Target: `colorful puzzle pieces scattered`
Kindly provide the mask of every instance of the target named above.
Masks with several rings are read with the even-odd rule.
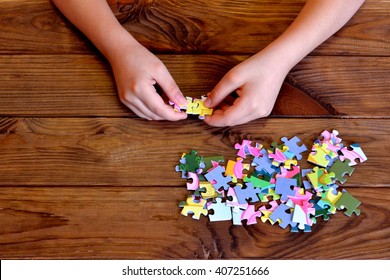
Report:
[[[179,207],[183,208],[181,214],[185,216],[192,214],[193,219],[200,219],[201,215],[208,216],[210,222],[232,220],[234,225],[249,225],[256,224],[259,218],[264,223],[268,221],[271,225],[277,224],[284,229],[290,224],[291,232],[309,232],[320,216],[326,221],[338,210],[344,210],[345,215],[360,214],[359,205],[362,203],[345,190],[339,191],[337,183],[345,183],[347,179],[346,175],[352,176],[355,165],[368,159],[358,144],[352,144],[349,149],[343,146],[342,139],[338,137],[338,131],[334,130],[330,132],[325,130],[314,143],[307,160],[316,166],[311,169],[300,169],[298,162],[307,148],[303,144],[299,146],[300,139],[295,136],[290,139],[286,137],[281,138],[283,143],[272,142],[270,150],[264,149],[263,145],[246,140],[234,145],[239,157],[235,160],[229,160],[224,167],[225,159],[221,156],[201,157],[193,150],[188,154],[184,153],[176,167],[176,171],[182,173],[182,177],[187,179],[187,190],[192,192],[185,201],[180,202]],[[190,110],[195,112],[197,107],[189,101]]]
[[[205,119],[206,114],[207,115],[212,115],[214,109],[210,108],[209,108],[204,105],[204,101],[206,100],[206,96],[202,96],[201,99],[194,98],[190,97],[186,97],[187,102],[184,104],[177,104],[169,100],[169,104],[173,107],[175,111],[185,111],[187,114],[192,115],[198,115],[199,120],[200,119]]]

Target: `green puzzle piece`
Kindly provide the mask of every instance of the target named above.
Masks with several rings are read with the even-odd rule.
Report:
[[[347,191],[343,190],[342,195],[337,201],[335,204],[335,207],[339,210],[344,209],[348,209],[344,212],[347,216],[351,217],[352,213],[354,213],[358,216],[360,215],[360,211],[357,207],[362,203],[354,197],[349,193]]]
[[[350,160],[345,160],[344,162],[339,159],[330,167],[329,172],[330,173],[334,172],[335,180],[336,180],[343,184],[347,181],[347,178],[343,177],[347,174],[350,176],[351,176],[354,170],[354,168],[350,166],[349,167]]]

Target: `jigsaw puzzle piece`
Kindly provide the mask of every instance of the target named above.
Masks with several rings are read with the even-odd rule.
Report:
[[[247,220],[247,225],[257,224],[257,217],[261,217],[262,213],[259,211],[255,211],[255,206],[253,205],[249,205],[247,209],[244,210],[241,216],[241,220]]]
[[[268,189],[273,188],[276,186],[268,181],[264,180],[257,177],[252,174],[250,177],[246,176],[244,178],[244,182],[246,183],[250,182],[252,183],[254,188],[258,188],[262,191],[260,192],[265,192],[265,190],[268,194]]]
[[[281,165],[282,164],[286,164],[286,161],[291,160],[294,156],[294,154],[288,151],[288,147],[287,146],[283,146],[283,150],[276,148],[274,152],[270,151],[268,151],[268,157],[272,159],[273,159],[272,165],[276,166],[277,167]]]
[[[242,222],[241,217],[244,211],[243,209],[238,209],[232,208],[232,215],[233,225],[242,225]]]
[[[276,174],[276,178],[280,177],[289,178],[293,178],[295,176],[300,174],[300,167],[295,165],[288,169],[282,165],[280,168],[280,173]]]
[[[211,170],[207,173],[205,174],[205,178],[210,182],[217,191],[222,188],[227,191],[229,187],[229,183],[232,182],[232,177],[229,175],[224,176],[225,172],[226,172],[225,168],[221,166],[217,166],[217,167]]]
[[[248,206],[248,204],[245,200],[244,204],[239,202],[234,188],[229,188],[229,189],[227,193],[227,198],[226,205],[233,207],[233,211],[234,213],[236,209],[246,209]]]
[[[207,209],[212,211],[214,212],[208,214],[210,222],[231,220],[232,218],[232,212],[231,207],[227,206],[226,203],[222,202],[222,198],[216,198],[216,202],[214,203],[210,203],[207,205]]]
[[[187,110],[187,114],[198,115],[199,119],[204,119],[206,115],[212,115],[213,109],[211,108],[209,108],[204,105],[204,100],[207,98],[204,96],[200,99],[193,98],[190,102],[188,98]]]
[[[344,189],[340,198],[339,198],[335,204],[335,207],[339,210],[345,209],[347,210],[343,213],[346,215],[350,217],[351,217],[354,212],[358,217],[360,215],[360,211],[357,207],[362,203],[354,197],[348,192]]]
[[[269,218],[275,223],[275,222],[279,222],[279,226],[284,229],[289,225],[292,227],[296,227],[297,225],[297,223],[292,221],[292,215],[293,215],[290,207],[285,204],[280,204],[272,213]]]
[[[197,190],[199,187],[199,179],[198,174],[192,172],[188,172],[188,178],[193,181],[191,182],[187,182],[187,190]]]
[[[323,142],[335,144],[340,144],[342,141],[342,139],[338,137],[339,133],[337,130],[332,130],[332,132],[330,132],[326,130],[324,130],[321,134],[321,135],[323,139],[319,140],[319,142]]]
[[[270,201],[268,205],[270,207],[268,208],[265,206],[260,207],[259,211],[260,210],[262,213],[261,220],[264,224],[266,221],[270,221],[271,224],[275,224],[274,223],[270,218],[270,216],[273,212],[278,206],[277,202],[275,200],[271,201]]]
[[[280,177],[276,179],[275,189],[275,193],[276,193],[282,196],[280,198],[282,202],[287,201],[288,197],[288,196],[292,196],[296,193],[295,192],[294,188],[297,187],[297,181],[296,179],[284,178]]]
[[[294,205],[298,205],[302,206],[310,204],[309,201],[312,199],[313,195],[312,193],[308,192],[303,189],[299,187],[296,187],[294,188],[295,194],[291,196],[289,194],[288,199],[288,201],[292,202]],[[291,205],[290,207],[292,207]]]
[[[258,202],[259,200],[258,194],[261,193],[261,189],[254,188],[252,183],[250,182],[249,182],[244,185],[246,186],[240,186],[238,183],[234,188],[235,192],[239,203],[242,204],[246,203],[248,199],[251,203]]]
[[[205,199],[212,199],[218,197],[223,196],[223,193],[221,193],[215,190],[215,189],[210,182],[206,181],[200,181],[199,184],[199,189],[197,190],[201,190],[200,192],[200,196]]]
[[[292,218],[292,222],[297,223],[300,230],[308,230],[308,228],[312,226],[313,222],[313,221],[310,217],[310,215],[314,216],[315,214],[315,209],[304,205],[301,205],[295,204],[293,213]]]
[[[312,172],[307,173],[306,176],[307,178],[310,182],[314,189],[317,193],[320,193],[324,191],[328,188],[328,185],[332,184],[335,177],[336,176],[334,172],[327,172],[326,169],[325,169],[317,166],[313,168]]]
[[[333,157],[338,154],[331,154],[331,151],[327,150],[328,145],[325,143],[322,144],[314,144],[312,148],[312,151],[309,155],[307,161],[316,165],[323,167],[327,167]]]
[[[272,163],[274,161],[273,160],[269,158],[269,155],[267,150],[265,149],[260,150],[261,156],[257,157],[254,158],[252,162],[252,166],[255,166],[255,170],[261,173],[265,171],[266,173],[271,175],[275,173],[276,171]]]
[[[302,157],[301,153],[305,152],[307,149],[305,145],[303,144],[300,146],[297,144],[302,141],[296,136],[292,137],[289,141],[287,137],[284,137],[280,139],[284,142],[284,145],[288,147],[288,151],[294,154],[297,159],[301,161]]]
[[[211,156],[209,157],[203,157],[202,161],[204,164],[204,168],[202,172],[202,173],[206,173],[211,169],[212,169],[218,166],[221,162],[225,162],[225,160],[223,156]]]
[[[183,208],[181,212],[182,216],[188,216],[188,214],[193,214],[192,218],[195,219],[199,219],[202,214],[206,216],[207,216],[208,212],[208,211],[205,206],[207,201],[204,199],[196,199],[196,197],[192,195],[188,196],[186,201],[182,201],[179,203],[179,207]]]
[[[169,101],[169,105],[173,106],[174,110],[178,112],[182,111],[186,111],[187,109],[188,102],[189,98],[191,100],[193,99],[190,97],[186,97],[186,102],[183,104],[179,104],[175,103],[170,100]]]
[[[336,180],[340,182],[342,184],[343,184],[348,180],[344,176],[348,174],[350,177],[355,169],[349,165],[351,160],[347,159],[344,161],[338,160],[330,167],[328,172],[330,173],[334,173],[335,179]]]
[[[256,143],[254,147],[251,145],[252,141],[248,140],[243,140],[241,144],[237,143],[235,144],[234,148],[238,150],[239,150],[237,154],[238,156],[242,158],[246,158],[246,156],[251,155],[255,157],[259,157],[261,154],[260,152],[263,146],[257,143]]]
[[[343,154],[339,156],[339,157],[341,161],[345,161],[346,159],[350,160],[349,166],[353,166],[357,164],[356,160],[359,159],[360,163],[361,163],[367,160],[367,158],[360,146],[357,144],[351,144],[350,146],[352,150],[351,150],[346,147],[343,148],[339,151]]]
[[[237,179],[243,179],[245,175],[243,172],[245,170],[249,171],[250,167],[250,164],[245,164],[241,162],[243,162],[243,158],[237,158],[236,161],[230,160],[228,162],[226,168],[225,175],[230,175],[232,178],[232,182],[236,183],[237,181]]]
[[[196,173],[198,174],[205,165],[202,161],[202,157],[197,155],[197,151],[193,150],[189,154],[183,153],[183,154],[179,162],[181,163],[174,169],[178,172],[182,171],[182,178],[187,178],[188,174],[188,172]]]

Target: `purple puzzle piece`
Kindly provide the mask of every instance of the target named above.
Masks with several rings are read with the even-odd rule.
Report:
[[[232,178],[230,175],[224,176],[225,172],[225,168],[221,166],[217,166],[211,170],[206,174],[205,173],[205,178],[211,183],[216,190],[218,190],[221,188],[225,189],[223,190],[228,190],[229,186],[229,184],[232,180]]]
[[[272,164],[273,160],[268,156],[268,151],[265,149],[260,150],[261,154],[259,157],[255,157],[252,162],[252,165],[255,166],[255,170],[259,172],[265,171],[269,174],[271,175],[276,172],[275,171]]]
[[[234,189],[239,203],[242,204],[246,203],[247,201],[247,199],[251,201],[249,202],[258,202],[259,200],[258,194],[261,193],[261,189],[259,188],[254,188],[253,184],[250,182],[249,182],[244,185],[246,186],[242,188],[240,185],[235,186]]]
[[[292,178],[286,178],[280,177],[276,179],[275,189],[275,193],[280,194],[281,196],[281,201],[286,201],[288,200],[288,196],[294,196],[295,194],[294,186],[295,187],[297,187],[297,180]]]
[[[285,204],[280,204],[272,213],[269,218],[274,222],[276,222],[279,218],[281,221],[278,225],[284,229],[289,225],[292,227],[296,227],[297,225],[297,223],[293,222],[292,219],[292,213],[287,213],[288,210],[290,210],[290,207]]]
[[[294,154],[298,160],[301,160],[302,158],[301,152],[302,153],[308,149],[306,147],[303,143],[300,147],[297,143],[301,142],[301,140],[296,136],[292,137],[289,141],[287,137],[280,138],[284,143],[285,146],[289,147],[289,149],[288,151]]]

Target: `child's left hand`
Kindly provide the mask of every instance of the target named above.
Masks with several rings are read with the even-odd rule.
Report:
[[[212,126],[232,126],[242,124],[258,118],[265,117],[271,113],[282,84],[290,68],[278,59],[274,59],[273,56],[267,55],[260,52],[231,69],[208,95],[205,106],[212,108],[218,106],[214,111],[212,116],[207,116],[205,122]],[[239,97],[234,100],[233,104],[227,104],[228,96],[235,91]]]

